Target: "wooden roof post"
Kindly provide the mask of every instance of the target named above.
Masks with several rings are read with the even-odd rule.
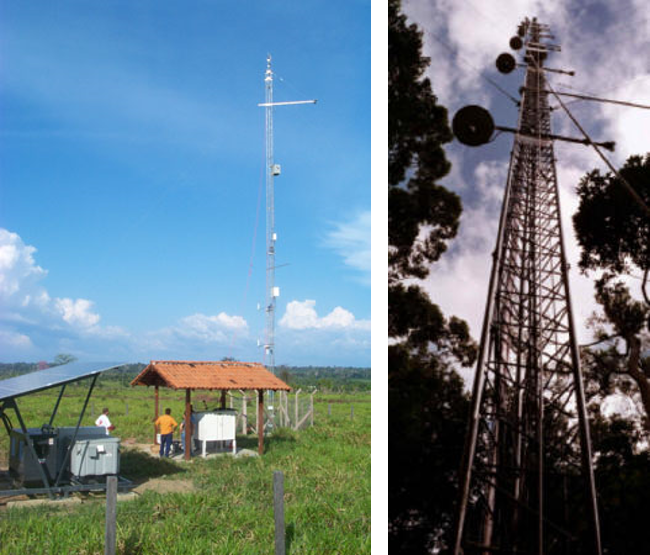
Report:
[[[185,422],[184,429],[185,433],[184,458],[185,461],[189,461],[191,458],[192,434],[194,430],[193,429],[191,419],[191,390],[188,388],[185,395]]]
[[[226,391],[224,388],[221,392],[221,409],[226,409]]]
[[[260,456],[263,455],[264,447],[264,390],[260,389],[258,392],[258,421],[257,425],[258,429],[258,452]]]
[[[158,419],[159,415],[159,386],[155,384],[155,413],[154,422]],[[157,434],[155,424],[154,425],[154,444],[158,445]]]

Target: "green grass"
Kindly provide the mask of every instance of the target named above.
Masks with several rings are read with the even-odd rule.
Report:
[[[190,464],[155,459],[134,451],[123,452],[121,474],[136,481],[151,478],[191,480],[196,488],[190,493],[157,493],[149,490],[136,499],[118,504],[118,553],[184,554],[189,553],[258,554],[274,552],[274,529],[272,489],[273,472],[280,469],[284,474],[287,553],[348,553],[353,554],[370,553],[370,394],[315,396],[315,426],[299,432],[283,429],[265,438],[265,455],[260,458],[234,458],[226,456],[208,460],[196,459]],[[58,553],[73,554],[104,553],[104,504],[103,499],[91,499],[80,505],[36,508],[15,508],[0,512],[0,553]],[[139,442],[152,442],[153,390],[144,388],[119,388],[114,386],[97,389],[94,396],[95,417],[105,404],[121,438],[134,437]],[[56,393],[42,393],[19,403],[28,426],[39,426],[49,418]],[[74,387],[63,401],[55,425],[74,425],[82,402],[82,390]],[[161,389],[161,409],[170,405],[174,414],[181,415],[184,399],[184,393]],[[238,436],[238,445],[256,450],[257,437]],[[82,424],[91,426],[95,418],[88,416]],[[350,419],[350,404],[354,404],[354,420]],[[328,417],[328,403],[333,413]]]

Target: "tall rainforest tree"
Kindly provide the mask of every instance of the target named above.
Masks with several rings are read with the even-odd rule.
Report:
[[[451,522],[457,470],[461,454],[467,403],[461,379],[450,366],[454,363],[472,365],[477,351],[465,322],[455,317],[447,318],[420,287],[406,281],[426,278],[431,264],[438,260],[457,231],[461,209],[460,197],[435,183],[451,169],[441,146],[452,139],[446,109],[438,105],[429,80],[422,76],[430,61],[422,55],[422,36],[416,25],[407,25],[399,0],[389,0],[389,273],[388,277],[389,295],[389,531],[390,551],[423,553],[440,543]]]
[[[641,401],[645,413],[644,428],[650,433],[650,219],[613,174],[602,175],[597,169],[582,178],[578,188],[580,206],[572,221],[582,250],[580,265],[582,272],[602,271],[596,282],[596,298],[603,311],[602,315],[594,319],[598,341],[592,348],[583,350],[588,375],[597,386],[598,393],[606,395],[617,389]],[[645,202],[650,206],[650,153],[645,156],[631,156],[619,172]],[[633,276],[639,283],[639,299],[635,297],[623,280],[623,276]]]

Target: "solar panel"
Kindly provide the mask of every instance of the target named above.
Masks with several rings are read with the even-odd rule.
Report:
[[[80,362],[73,362],[67,364],[54,367],[7,379],[0,381],[0,401],[11,398],[15,398],[86,378],[125,365],[124,363]]]

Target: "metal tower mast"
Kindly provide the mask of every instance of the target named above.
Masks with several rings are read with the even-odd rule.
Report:
[[[316,100],[273,102],[273,72],[271,68],[271,56],[268,54],[264,82],[265,80],[265,102],[257,105],[265,108],[266,150],[266,258],[267,262],[266,273],[266,290],[265,307],[266,317],[265,342],[264,347],[267,367],[275,374],[275,319],[276,299],[279,295],[279,288],[275,286],[275,244],[277,240],[275,229],[274,184],[274,177],[280,175],[280,166],[274,163],[273,126],[273,110],[275,106],[303,104],[315,104]]]
[[[493,261],[472,398],[471,411],[460,478],[460,491],[454,548],[454,554],[601,554],[601,547],[591,447],[584,390],[570,298],[567,263],[562,233],[554,153],[552,137],[545,72],[544,63],[548,53],[560,47],[545,42],[552,37],[547,26],[526,18],[509,44],[516,49],[524,45],[526,74]],[[496,64],[506,74],[517,66],[511,54],[503,54]],[[463,121],[457,126],[474,132],[477,128]]]

